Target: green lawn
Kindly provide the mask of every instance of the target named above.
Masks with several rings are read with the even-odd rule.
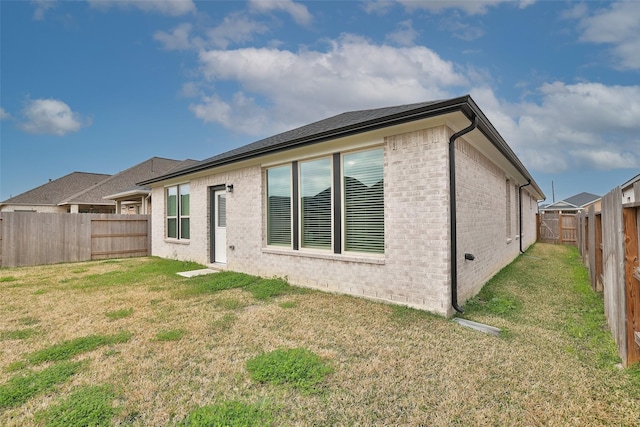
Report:
[[[226,272],[186,279],[174,273],[201,267],[195,264],[154,258],[143,258],[0,270],[0,426],[122,425],[126,426],[221,425],[421,425],[437,426],[556,425],[560,426],[637,425],[640,419],[640,369],[620,369],[615,347],[605,325],[601,296],[592,292],[576,248],[538,244],[497,275],[475,299],[466,303],[463,317],[500,328],[504,332],[498,337],[477,332],[435,315],[411,309],[293,287],[280,280]]]

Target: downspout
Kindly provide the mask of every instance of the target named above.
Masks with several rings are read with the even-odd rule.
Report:
[[[522,255],[524,253],[523,249],[522,240],[523,231],[522,218],[522,194],[521,190],[525,187],[530,185],[531,183],[531,179],[528,179],[528,180],[527,184],[526,184],[519,186],[518,190],[519,192],[518,196],[519,204],[519,250]]]
[[[457,274],[457,238],[456,215],[456,197],[455,174],[455,140],[463,135],[472,131],[478,126],[478,117],[474,115],[471,125],[464,129],[455,133],[450,137],[449,144],[449,175],[450,227],[450,235],[451,243],[450,247],[451,269],[451,303],[453,308],[460,313],[464,313],[463,309],[459,307],[458,303]]]

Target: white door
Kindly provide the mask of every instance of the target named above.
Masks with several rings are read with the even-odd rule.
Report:
[[[227,220],[226,211],[226,192],[222,190],[220,191],[215,191],[214,194],[215,206],[214,210],[215,214],[214,223],[214,262],[219,263],[227,263],[227,258],[226,225]]]

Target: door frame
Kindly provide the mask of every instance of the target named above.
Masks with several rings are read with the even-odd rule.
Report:
[[[215,263],[215,225],[216,227],[215,218],[216,200],[215,193],[218,191],[226,191],[226,187],[225,183],[220,185],[212,186],[209,187],[209,246],[210,254],[209,261],[211,264]]]

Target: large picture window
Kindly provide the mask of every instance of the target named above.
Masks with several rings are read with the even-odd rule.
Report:
[[[298,162],[266,169],[266,241],[268,246],[283,246],[292,248],[330,250],[336,253],[350,252],[379,254],[384,253],[384,211],[383,148],[342,154],[337,153],[330,157]]]
[[[317,160],[300,163],[300,182],[301,236],[301,246],[308,248],[330,249],[332,241],[332,182],[331,159],[326,158]]]
[[[168,238],[179,239],[190,239],[190,188],[189,184],[181,184],[183,185],[168,187],[166,190],[166,234]]]
[[[379,149],[343,155],[344,200],[344,247],[346,251],[384,253],[384,219],[383,164],[383,150]]]

